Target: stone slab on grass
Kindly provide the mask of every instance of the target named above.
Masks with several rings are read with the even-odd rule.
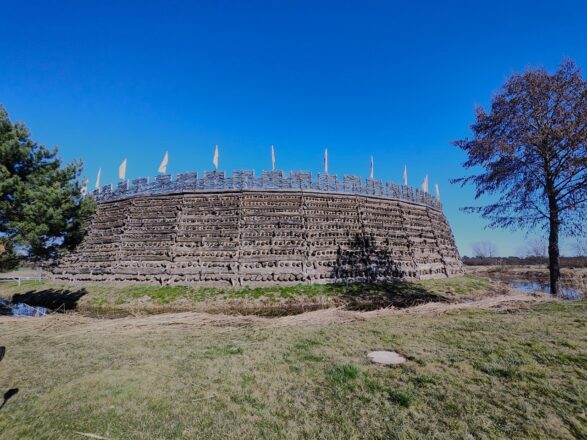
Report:
[[[368,353],[368,357],[372,362],[385,365],[398,365],[402,364],[406,362],[406,358],[399,354],[395,352],[391,351],[373,351]]]

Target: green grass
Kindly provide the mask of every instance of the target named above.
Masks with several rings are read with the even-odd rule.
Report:
[[[326,374],[329,380],[334,383],[341,384],[347,383],[355,379],[359,376],[360,371],[355,365],[351,364],[340,364],[335,366],[328,370]]]
[[[468,274],[462,277],[446,279],[430,280],[419,281],[415,283],[419,285],[431,292],[442,294],[452,294],[462,296],[470,296],[485,291],[491,287],[491,281],[487,278],[474,275]]]
[[[568,302],[550,302],[507,312],[469,309],[438,314],[399,313],[369,320],[330,324],[315,322],[283,320],[282,324],[269,327],[244,320],[223,324],[177,324],[173,319],[163,326],[159,317],[101,320],[68,316],[0,321],[0,335],[8,350],[0,369],[0,389],[19,388],[19,392],[0,411],[0,439],[81,439],[76,431],[96,434],[111,439],[178,439],[273,438],[490,439],[570,439],[587,437],[587,300]],[[402,353],[409,361],[398,367],[377,366],[369,361],[366,354],[373,349],[391,349]]]
[[[414,391],[410,390],[402,389],[394,390],[390,391],[389,397],[390,401],[399,405],[406,408],[410,406],[415,400],[416,395],[415,395]]]
[[[173,311],[220,311],[264,314],[266,308],[270,314],[286,314],[310,309],[336,306],[351,302],[358,309],[368,308],[369,304],[379,307],[391,305],[402,307],[428,301],[460,300],[486,293],[492,286],[488,279],[471,275],[466,275],[459,278],[378,284],[340,284],[280,286],[276,287],[232,289],[208,288],[195,288],[183,286],[112,286],[96,284],[76,285],[44,281],[25,281],[19,286],[15,283],[0,283],[0,298],[16,295],[16,299],[34,305],[42,305],[54,309],[63,304],[68,308],[78,308],[88,314],[101,315],[124,315],[140,313],[159,313]]]

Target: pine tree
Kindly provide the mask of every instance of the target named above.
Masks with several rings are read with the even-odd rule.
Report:
[[[83,235],[84,220],[91,214],[94,208],[94,202],[90,199],[81,197],[81,185],[78,179],[83,165],[78,161],[65,165],[58,156],[57,147],[51,150],[33,141],[27,128],[21,123],[12,123],[3,107],[0,104],[0,236],[6,250],[17,248],[34,260],[50,258],[55,257],[60,249],[71,249],[79,243]]]

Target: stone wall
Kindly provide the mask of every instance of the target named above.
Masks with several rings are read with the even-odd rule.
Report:
[[[372,281],[393,278],[421,279],[449,277],[462,274],[462,266],[450,227],[441,211],[418,204],[367,196],[284,191],[226,191],[228,192],[168,194],[157,196],[142,196],[99,203],[85,239],[76,251],[64,257],[53,271],[53,277],[58,280],[176,284],[203,286],[254,286],[303,283],[328,283],[342,281]]]

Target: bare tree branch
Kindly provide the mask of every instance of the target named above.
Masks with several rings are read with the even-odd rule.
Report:
[[[492,100],[490,112],[477,107],[475,123],[471,127],[474,137],[455,141],[454,145],[465,151],[468,156],[464,168],[483,169],[481,173],[451,180],[462,185],[474,184],[476,200],[486,195],[498,196],[497,201],[486,206],[465,208],[465,212],[474,212],[489,220],[489,226],[531,230],[536,229],[548,230],[548,246],[552,293],[557,293],[560,278],[559,249],[559,233],[581,234],[584,229],[587,199],[587,84],[573,61],[565,61],[553,75],[543,69],[529,70],[521,74],[512,75]]]

